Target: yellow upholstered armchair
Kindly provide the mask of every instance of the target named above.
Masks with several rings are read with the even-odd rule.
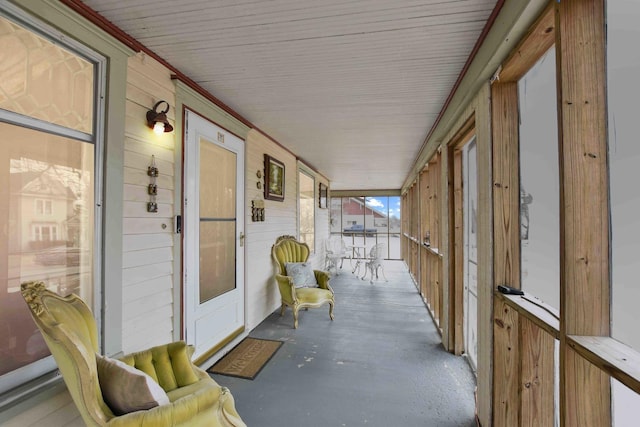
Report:
[[[21,285],[22,294],[56,362],[69,391],[86,425],[97,426],[245,426],[235,409],[234,400],[228,389],[220,386],[204,371],[195,366],[190,360],[194,350],[181,341],[153,348],[114,360],[98,354],[98,336],[95,321],[89,308],[75,295],[62,297],[47,289],[42,282],[28,282]],[[134,407],[123,414],[122,403]]]
[[[297,275],[287,274],[287,263],[291,272],[294,263],[304,268],[310,253],[308,245],[297,241],[294,236],[279,236],[272,248],[272,256],[278,268],[275,276],[281,296],[281,316],[283,315],[287,306],[293,308],[294,328],[298,328],[298,311],[302,308],[316,308],[328,303],[330,319],[334,319],[333,311],[334,305],[334,293],[329,284],[330,277],[327,272],[318,270],[309,270],[311,283],[297,280]]]

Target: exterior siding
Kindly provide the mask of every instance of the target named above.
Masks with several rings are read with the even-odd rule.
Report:
[[[271,258],[271,247],[279,236],[287,234],[298,237],[297,214],[297,160],[293,155],[256,130],[250,130],[246,142],[246,190],[245,197],[247,202],[246,215],[246,252],[247,266],[246,270],[247,330],[253,329],[276,309],[280,306],[280,295],[273,278],[275,266]],[[257,182],[264,184],[264,178],[256,178],[259,170],[264,177],[264,154],[267,154],[285,163],[285,197],[284,202],[265,200],[265,222],[251,222],[251,200],[264,200],[263,189],[257,189]],[[316,203],[315,214],[316,250],[309,258],[315,268],[321,268],[324,260],[323,240],[329,236],[329,209],[319,209]],[[316,201],[318,197],[318,186],[319,182],[329,185],[325,178],[315,174]]]
[[[122,251],[123,273],[123,313],[122,352],[127,353],[173,341],[173,231],[175,172],[175,141],[177,137],[175,132],[156,136],[146,125],[143,119],[147,110],[160,100],[166,100],[171,106],[168,113],[169,120],[175,123],[175,89],[169,70],[153,59],[143,54],[138,54],[129,58],[127,80],[126,124],[125,132],[123,210],[123,246]],[[147,187],[150,182],[146,172],[153,155],[160,174],[156,181],[158,192],[156,198],[158,213],[148,213],[146,207],[149,198]]]

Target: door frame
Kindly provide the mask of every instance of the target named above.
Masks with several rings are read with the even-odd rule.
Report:
[[[464,205],[463,164],[462,148],[477,135],[474,114],[463,123],[459,130],[451,139],[447,147],[448,209],[448,238],[450,243],[449,260],[449,279],[448,284],[449,302],[448,309],[449,323],[448,336],[449,350],[458,356],[465,352],[464,323],[465,319],[464,306],[464,232],[465,234],[463,203]]]
[[[242,207],[237,212],[237,222],[242,225],[243,235],[246,229],[245,206],[246,139],[195,110],[183,104],[182,109],[182,125],[180,129],[182,144],[180,155],[180,169],[176,171],[176,180],[180,193],[176,192],[176,206],[180,206],[179,214],[174,217],[174,224],[175,232],[180,235],[177,247],[178,258],[176,263],[179,267],[175,273],[175,279],[180,285],[176,293],[176,302],[179,297],[180,305],[173,310],[177,318],[173,325],[179,330],[179,339],[187,340],[187,303],[186,299],[187,285],[185,278],[185,239],[186,235],[184,227],[185,219],[185,203],[186,193],[185,166],[187,146],[188,120],[190,115],[195,116],[219,128],[242,141],[243,145],[242,152],[243,159],[242,163],[243,167],[238,169],[237,173],[241,180],[239,187],[242,191],[241,201],[237,204]],[[243,313],[242,326],[233,331],[213,347],[209,349],[194,359],[195,365],[201,365],[214,356],[218,352],[245,333],[247,325],[247,294],[246,271],[246,251],[242,250],[236,259],[241,260],[242,266],[237,266],[237,272],[242,274],[243,302],[242,300]],[[181,224],[178,224],[178,217],[181,217]]]

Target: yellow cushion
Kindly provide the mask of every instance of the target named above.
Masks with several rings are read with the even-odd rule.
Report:
[[[124,357],[121,360],[129,365],[141,370],[153,378],[167,393],[179,387],[186,386],[197,382],[198,378],[193,370],[187,350],[187,344],[183,341],[179,341],[167,345],[163,345],[151,348],[147,350],[131,354]]]
[[[296,294],[300,303],[308,303],[315,304],[330,300],[332,299],[332,292],[326,289],[312,288],[296,288]]]

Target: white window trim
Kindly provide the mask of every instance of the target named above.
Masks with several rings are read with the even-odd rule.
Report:
[[[107,69],[107,59],[85,45],[80,43],[5,0],[0,0],[0,14],[49,40],[61,45],[95,65],[94,71],[95,93],[94,129],[93,134],[88,134],[9,111],[0,110],[0,121],[16,125],[71,138],[95,145],[94,154],[94,179],[95,185],[94,232],[93,311],[96,318],[100,336],[102,328],[101,320],[102,316],[102,259],[101,255],[102,239],[102,211],[104,126]],[[56,363],[51,356],[3,375],[0,384],[0,409],[12,404],[23,397],[42,387],[44,383],[49,384],[55,376]]]

